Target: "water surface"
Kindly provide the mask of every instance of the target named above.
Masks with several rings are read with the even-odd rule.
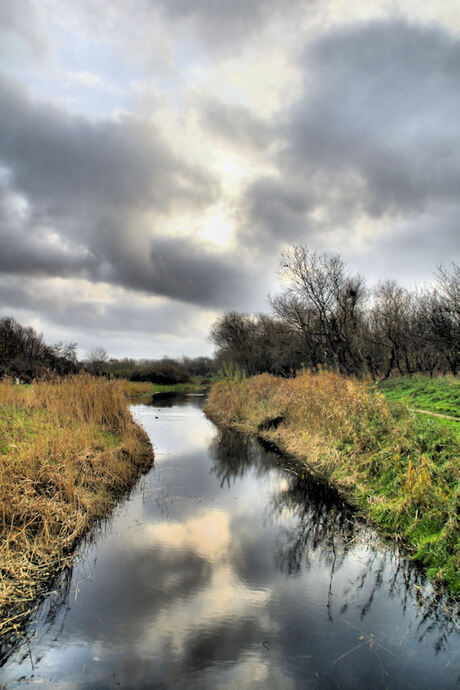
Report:
[[[26,640],[4,654],[0,677],[5,688],[37,684],[55,688],[344,688],[454,688],[459,678],[459,636],[445,602],[434,598],[429,586],[411,565],[354,518],[333,492],[300,474],[299,470],[256,442],[217,428],[203,416],[201,397],[134,406],[134,413],[150,435],[156,451],[155,467],[142,478],[131,494],[82,546],[72,570],[66,571],[29,626]]]

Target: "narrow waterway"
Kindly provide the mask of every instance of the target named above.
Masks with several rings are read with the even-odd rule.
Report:
[[[155,465],[111,516],[82,546],[72,569],[64,573],[29,625],[27,637],[12,650],[3,649],[0,687],[11,688],[38,684],[54,688],[232,688],[329,689],[338,688],[458,688],[460,665],[459,633],[444,601],[432,597],[429,586],[404,558],[378,540],[374,532],[355,519],[331,491],[300,475],[297,467],[281,460],[274,452],[233,433],[219,431],[202,413],[203,398],[189,397],[133,407],[134,414],[150,435],[156,451]]]

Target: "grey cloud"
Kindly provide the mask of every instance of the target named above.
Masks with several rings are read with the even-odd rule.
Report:
[[[118,54],[122,51],[130,62],[141,64],[155,64],[157,69],[171,68],[174,62],[179,64],[193,55],[207,58],[211,54],[222,53],[233,54],[236,46],[241,46],[256,38],[266,25],[286,18],[315,4],[317,0],[260,0],[249,2],[245,0],[195,0],[111,0],[108,12],[106,0],[83,0],[63,9],[60,0],[50,0],[50,9],[62,24],[78,28],[83,34],[95,37]],[[157,50],[156,42],[161,46],[161,51]],[[180,43],[179,50],[172,43]]]
[[[47,43],[47,30],[40,7],[32,0],[3,0],[0,4],[0,52],[7,56],[15,55],[20,57],[44,59],[49,49]]]
[[[237,36],[247,38],[254,30],[259,29],[268,21],[279,15],[287,13],[295,7],[307,3],[300,0],[259,0],[255,2],[249,2],[245,0],[203,0],[192,2],[188,0],[158,0],[157,4],[161,6],[165,14],[174,19],[180,18],[195,21],[210,43],[221,42],[227,43],[230,39],[234,40]]]
[[[353,268],[369,278],[370,282],[375,282],[383,277],[390,278],[400,275],[400,281],[412,287],[416,284],[420,285],[434,279],[434,272],[440,263],[448,265],[450,261],[459,262],[460,258],[460,204],[450,204],[426,214],[415,222],[410,218],[405,218],[379,236],[369,238],[366,244],[366,254],[362,256],[345,252],[345,257]],[[369,255],[374,257],[371,263],[368,259]]]
[[[351,234],[354,222],[375,218],[396,224],[413,241],[423,246],[425,233],[436,233],[438,253],[431,259],[434,264],[452,244],[451,224],[444,225],[444,209],[449,206],[458,226],[460,218],[457,202],[460,190],[460,41],[441,29],[414,25],[397,20],[363,23],[329,33],[308,48],[303,59],[304,87],[297,101],[283,116],[273,134],[285,143],[271,160],[278,166],[279,178],[257,180],[247,189],[245,202],[246,222],[240,231],[240,241],[262,245],[300,242],[330,248],[331,237],[346,228]],[[378,255],[380,238],[388,261],[391,255],[391,248],[377,234],[373,249]]]
[[[212,180],[202,171],[177,160],[151,125],[131,116],[100,122],[92,122],[70,114],[49,104],[33,103],[17,85],[3,77],[0,81],[0,108],[2,112],[2,126],[0,130],[0,154],[5,165],[10,168],[12,184],[27,195],[41,209],[57,212],[79,206],[81,210],[103,206],[129,206],[139,209],[152,206],[161,210],[167,210],[173,202],[199,203],[211,200],[213,192]]]
[[[246,210],[247,222],[239,231],[239,235],[241,242],[258,247],[264,251],[277,252],[281,244],[298,241],[301,236],[308,234],[308,224],[306,225],[306,215],[310,208],[314,207],[314,200],[311,196],[311,191],[297,179],[288,178],[280,179],[272,177],[258,178],[246,191]]]
[[[199,113],[203,123],[213,134],[217,134],[228,140],[234,147],[238,146],[251,149],[261,149],[270,146],[273,142],[276,131],[272,125],[255,116],[246,108],[220,102],[216,100],[202,99],[197,102]]]
[[[427,203],[456,197],[460,188],[460,129],[457,122],[460,109],[460,41],[439,29],[418,27],[401,21],[379,21],[335,32],[320,41],[307,53],[305,67],[306,75],[304,96],[294,107],[285,131],[288,142],[285,163],[304,175],[320,168],[335,183],[351,172],[365,185],[357,202],[362,203],[369,214],[376,215],[423,210]]]
[[[226,308],[240,308],[254,297],[260,269],[246,263],[243,252],[225,253],[210,250],[207,244],[188,239],[164,238],[156,238],[152,243],[151,253],[152,267],[151,286],[156,293],[202,305]]]
[[[93,123],[48,105],[32,103],[13,83],[3,80],[0,85],[0,106],[4,115],[0,138],[0,158],[8,171],[8,195],[26,199],[27,217],[7,217],[0,228],[0,243],[4,250],[0,263],[4,271],[64,276],[81,275],[154,294],[208,306],[234,306],[249,292],[253,281],[249,267],[241,267],[241,256],[211,252],[208,245],[190,240],[151,239],[152,229],[143,216],[144,212],[166,212],[173,207],[198,207],[213,200],[217,187],[206,173],[177,160],[162,141],[160,135],[135,118],[126,118],[116,122]],[[50,230],[56,232],[60,241],[56,245],[49,238]]]
[[[194,36],[200,38],[200,43],[195,48],[215,51],[233,49],[237,43],[248,41],[257,31],[261,31],[266,24],[280,18],[284,18],[293,11],[314,4],[315,0],[259,0],[252,2],[244,0],[193,0],[133,0],[129,3],[125,0],[111,0],[111,17],[107,18],[106,5],[100,0],[85,0],[84,13],[88,16],[97,16],[104,23],[111,24],[115,12],[118,21],[123,20],[128,27],[140,21],[153,24],[158,21],[158,13],[167,19],[172,32],[178,28],[188,47],[194,42]]]
[[[142,334],[154,337],[163,334],[179,337],[183,337],[197,331],[196,322],[202,311],[197,307],[167,300],[152,304],[137,300],[134,294],[130,300],[104,302],[79,296],[79,283],[74,283],[74,291],[71,295],[71,284],[60,290],[43,284],[39,289],[35,280],[0,280],[0,300],[2,316],[17,310],[26,311],[30,313],[46,315],[48,321],[57,325],[71,329],[78,328],[88,333],[99,334],[102,338],[112,334],[128,332],[138,336]]]
[[[57,244],[46,228],[32,225],[27,210],[19,209],[20,201],[17,197],[8,187],[5,181],[0,181],[0,271],[10,274],[43,275],[86,275],[96,271],[98,263],[95,256],[87,249],[75,243]]]

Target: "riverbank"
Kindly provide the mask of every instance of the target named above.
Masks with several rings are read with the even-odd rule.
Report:
[[[158,393],[199,393],[209,389],[209,382],[205,383],[201,381],[197,381],[189,383],[175,384],[155,384],[148,382],[137,382],[129,381],[125,379],[120,380],[131,398],[144,397],[150,395],[154,395]]]
[[[92,524],[109,513],[118,499],[153,462],[153,450],[146,434],[133,420],[129,410],[129,399],[123,386],[117,382],[77,375],[56,383],[37,382],[27,387],[0,381],[0,573],[0,634],[15,633],[34,606],[37,597],[59,570],[69,563],[73,550]]]
[[[411,556],[423,565],[429,577],[435,581],[445,583],[454,596],[460,594],[459,557],[460,535],[458,517],[459,483],[458,461],[460,446],[454,435],[435,422],[421,421],[403,405],[389,406],[384,397],[374,386],[332,373],[313,374],[305,372],[293,379],[281,379],[265,374],[248,379],[222,380],[212,387],[205,411],[215,423],[232,427],[244,432],[259,435],[299,460],[339,489],[345,497],[386,534],[405,544]]]

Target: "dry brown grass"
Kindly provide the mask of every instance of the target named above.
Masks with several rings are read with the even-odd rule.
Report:
[[[139,382],[129,381],[125,379],[119,379],[130,397],[139,397],[151,395],[155,392],[155,388],[153,383],[147,382]]]
[[[147,436],[133,421],[129,411],[126,390],[116,382],[94,379],[88,376],[75,376],[56,383],[35,383],[28,387],[0,381],[0,635],[18,628],[41,588],[68,560],[73,549],[94,521],[108,513],[119,495],[131,486],[140,472],[152,463],[153,453]]]
[[[370,385],[332,372],[324,372],[318,375],[305,370],[293,379],[284,379],[265,374],[241,381],[224,380],[214,385],[211,391],[206,409],[207,413],[219,423],[229,424],[242,430],[252,432],[276,418],[283,417],[283,422],[279,431],[270,431],[270,437],[283,435],[283,445],[290,452],[307,457],[310,465],[321,469],[323,475],[333,463],[331,452],[339,437],[342,443],[353,445],[354,451],[366,450],[376,444],[376,432],[388,432],[391,421],[388,407],[383,396],[375,392],[369,393]]]

